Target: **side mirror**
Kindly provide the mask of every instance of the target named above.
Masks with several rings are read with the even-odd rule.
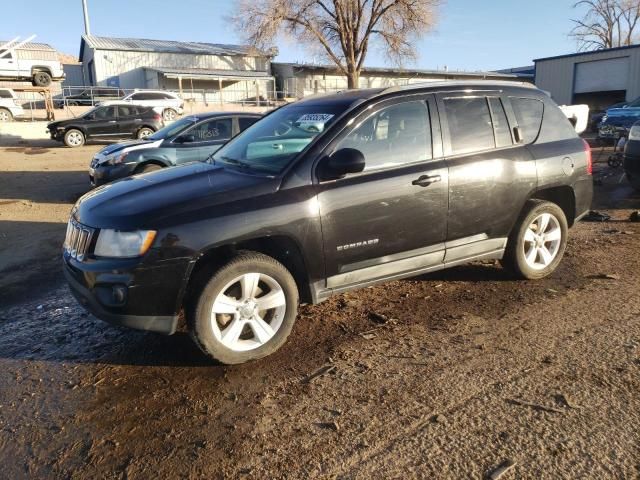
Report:
[[[195,142],[195,135],[191,134],[185,134],[187,135],[183,135],[179,136],[176,140],[176,143],[191,143]]]
[[[356,149],[350,148],[344,148],[335,152],[328,158],[327,165],[327,174],[333,177],[341,177],[347,174],[354,173],[358,173],[363,171],[365,167],[365,158],[362,152]]]

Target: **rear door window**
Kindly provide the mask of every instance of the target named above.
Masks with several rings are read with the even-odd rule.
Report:
[[[457,155],[495,148],[494,134],[490,112],[486,97],[451,97],[443,100],[451,146],[452,154]]]
[[[489,97],[488,100],[491,112],[495,136],[496,148],[504,147],[512,145],[512,138],[504,107],[499,97]]]
[[[544,108],[543,102],[539,100],[530,98],[525,98],[511,97],[510,100],[519,126],[523,136],[523,143],[528,144],[534,142],[538,136],[541,126]]]

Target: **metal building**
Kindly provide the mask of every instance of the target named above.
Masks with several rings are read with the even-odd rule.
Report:
[[[347,78],[333,65],[326,65],[272,62],[271,67],[276,80],[278,91],[282,91],[286,97],[299,98],[318,93],[334,92],[347,89]],[[487,72],[465,72],[430,70],[414,70],[391,68],[366,67],[361,71],[359,88],[381,88],[428,81],[435,81],[468,79],[517,80],[516,75],[507,73]]]
[[[271,59],[278,53],[275,49],[266,52],[247,46],[145,39],[104,37],[82,35],[79,58],[83,65],[84,77],[88,85],[118,87],[123,89],[144,88],[155,88],[184,91],[187,97],[189,92],[200,92],[205,96],[204,101],[230,101],[258,97],[267,98],[273,94],[275,84],[270,72]]]
[[[535,84],[541,89],[547,91],[558,104],[589,104],[592,110],[600,110],[617,102],[630,101],[640,96],[640,44],[631,46],[536,59]]]

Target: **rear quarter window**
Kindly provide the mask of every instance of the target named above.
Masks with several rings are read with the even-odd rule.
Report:
[[[522,133],[524,143],[529,144],[534,142],[538,137],[542,123],[544,108],[544,103],[538,99],[511,97],[510,99],[518,125]]]
[[[0,88],[0,98],[13,98],[10,91],[6,90],[1,90]]]

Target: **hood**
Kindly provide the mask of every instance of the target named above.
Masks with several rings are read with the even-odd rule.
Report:
[[[162,143],[163,139],[153,141],[152,140],[141,140],[135,140],[109,145],[100,150],[96,155],[96,157],[101,158],[101,161],[106,161],[106,157],[119,152],[128,151],[126,152],[142,149],[159,147]]]
[[[636,107],[621,107],[619,108],[611,108],[606,111],[606,115],[609,117],[638,116],[640,116],[640,108]]]
[[[72,213],[78,222],[93,227],[125,230],[144,229],[159,229],[172,224],[188,223],[191,216],[193,221],[210,216],[212,207],[222,208],[235,202],[235,208],[238,201],[274,192],[278,189],[280,180],[275,178],[248,174],[230,168],[197,162],[140,175],[136,175],[98,188],[89,192],[79,199]]]

